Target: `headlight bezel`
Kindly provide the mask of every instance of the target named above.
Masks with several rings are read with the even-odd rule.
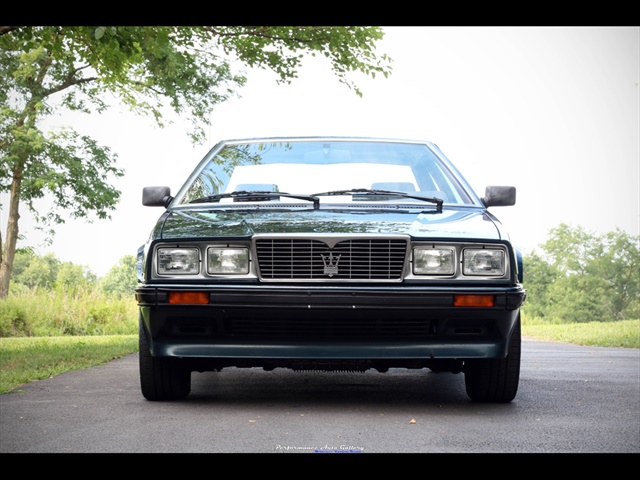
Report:
[[[416,279],[444,281],[448,279],[453,280],[478,281],[489,280],[493,281],[502,280],[511,280],[511,258],[508,247],[501,243],[487,243],[475,242],[471,243],[455,242],[414,242],[411,249],[409,274],[404,279]],[[454,272],[440,273],[427,272],[421,273],[422,269],[416,262],[420,261],[420,252],[429,251],[452,251]],[[479,261],[482,257],[482,253],[501,261],[499,267],[492,270],[482,270],[478,267],[472,269],[474,258]]]
[[[503,278],[506,272],[507,259],[505,249],[497,248],[471,248],[462,248],[461,266],[463,276],[468,277],[480,277]],[[486,267],[487,263],[492,264]]]
[[[208,246],[206,249],[206,273],[209,275],[247,275],[250,270],[250,255],[248,247]],[[219,259],[225,256],[229,258]]]
[[[155,265],[155,272],[158,276],[165,277],[171,277],[176,276],[180,277],[197,275],[200,271],[200,249],[194,246],[173,246],[163,245],[157,247],[154,253]]]
[[[159,243],[154,246],[152,260],[153,264],[152,277],[159,280],[182,279],[195,279],[245,277],[255,276],[252,272],[252,255],[250,245],[238,243],[194,242],[183,242],[179,243]],[[192,269],[187,272],[180,272],[175,269],[163,268],[161,256],[163,252],[170,252],[173,251],[197,252],[197,269]],[[234,271],[221,269],[217,270],[211,267],[211,256],[217,251],[226,251],[238,253],[244,258],[241,268]]]
[[[414,245],[412,249],[412,267],[411,271],[413,275],[420,276],[452,277],[456,274],[457,253],[455,247],[450,245],[442,245],[432,244],[430,245]]]

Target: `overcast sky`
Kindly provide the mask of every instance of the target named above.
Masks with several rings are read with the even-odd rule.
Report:
[[[137,248],[145,242],[162,209],[141,206],[142,187],[149,185],[169,185],[174,194],[207,151],[220,139],[265,136],[313,135],[368,136],[433,140],[459,168],[480,196],[487,185],[514,185],[517,189],[517,205],[491,209],[511,231],[513,239],[526,253],[546,241],[550,229],[564,222],[600,234],[619,228],[634,236],[640,234],[640,105],[639,94],[640,60],[640,27],[385,27],[385,38],[377,44],[377,53],[387,53],[394,61],[391,77],[371,79],[357,73],[352,77],[364,93],[362,99],[339,82],[324,59],[309,60],[291,85],[277,85],[275,73],[247,69],[248,82],[238,97],[221,105],[213,112],[207,145],[192,146],[186,136],[188,124],[176,116],[174,124],[160,131],[149,120],[121,111],[88,118],[68,115],[50,121],[50,125],[68,125],[112,148],[127,175],[114,183],[123,195],[111,221],[70,221],[58,227],[52,246],[45,245],[25,207],[21,210],[20,231],[24,238],[17,247],[33,246],[40,255],[52,251],[60,260],[88,266],[95,274],[102,276],[125,255],[135,255]],[[6,240],[8,194],[2,194],[1,227]]]

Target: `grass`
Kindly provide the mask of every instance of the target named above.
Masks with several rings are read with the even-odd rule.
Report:
[[[640,320],[629,320],[606,322],[593,322],[556,324],[529,322],[524,319],[522,329],[523,335],[541,340],[564,342],[587,346],[640,348]]]
[[[133,296],[109,296],[94,288],[69,292],[50,290],[35,290],[17,294],[10,294],[7,298],[0,300],[0,337],[31,336],[35,337],[54,336],[88,336],[137,334],[138,328],[137,305]]]
[[[6,393],[10,391],[17,392],[16,388],[23,384],[52,377],[66,371],[84,369],[95,365],[102,364],[138,351],[138,342],[137,335],[109,335],[107,336],[74,336],[52,337],[22,337],[0,338],[0,394]]]
[[[96,289],[90,289],[75,291],[34,290],[11,294],[7,298],[0,300],[0,394],[9,392],[26,383],[51,377],[67,371],[88,368],[138,351],[138,320],[137,305],[132,296],[108,296]]]

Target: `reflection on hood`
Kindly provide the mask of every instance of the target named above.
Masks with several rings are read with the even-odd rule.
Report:
[[[477,209],[448,209],[439,214],[396,212],[340,212],[316,210],[312,212],[288,211],[263,211],[221,212],[213,210],[189,212],[174,212],[168,215],[160,233],[163,239],[178,239],[212,237],[248,237],[254,234],[289,233],[329,234],[336,233],[405,234],[415,237],[446,239],[501,239],[499,224],[494,223],[485,213]]]

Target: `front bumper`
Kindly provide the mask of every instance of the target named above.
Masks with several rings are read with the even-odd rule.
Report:
[[[219,359],[224,365],[249,366],[269,363],[282,367],[295,360],[341,360],[384,361],[391,365],[427,359],[503,358],[506,354],[508,342],[519,315],[519,310],[526,293],[520,286],[481,288],[472,286],[451,288],[435,287],[337,287],[226,285],[213,287],[148,285],[135,290],[142,324],[153,356],[199,359]],[[205,305],[177,305],[169,303],[169,292],[179,290],[207,292],[209,302]],[[453,296],[460,293],[490,295],[495,297],[494,307],[453,307]]]

